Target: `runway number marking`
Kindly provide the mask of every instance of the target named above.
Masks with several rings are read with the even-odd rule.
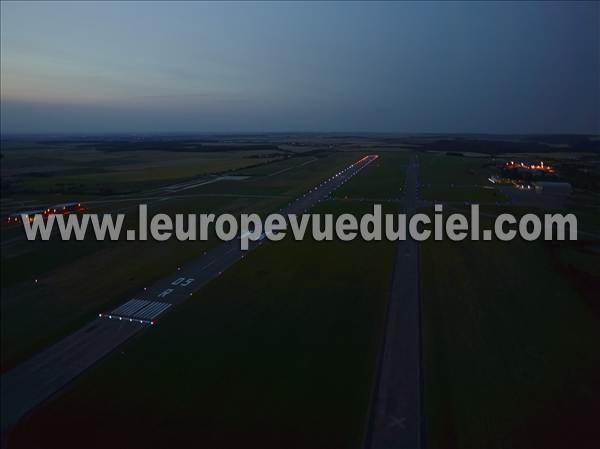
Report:
[[[194,278],[190,278],[180,277],[171,283],[172,286],[185,287],[189,286],[191,283],[195,281],[195,279]],[[157,295],[158,298],[164,298],[176,290],[172,289],[174,288],[167,288]]]
[[[196,279],[192,278],[187,278],[181,277],[172,282],[171,285],[175,286],[179,286],[184,287],[188,286]]]
[[[157,295],[160,298],[164,298],[174,291],[174,289],[170,289],[170,288],[163,291]]]

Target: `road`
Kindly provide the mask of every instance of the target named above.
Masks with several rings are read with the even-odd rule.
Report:
[[[133,336],[152,327],[152,325],[133,321],[103,318],[99,318],[1,376],[1,430],[3,437],[18,420],[48,398],[56,394],[74,379]],[[167,302],[175,306],[181,303],[213,279],[219,276],[228,268],[245,257],[249,253],[267,240],[249,242],[249,251],[241,251],[238,238],[224,243],[205,253],[196,259],[176,269],[173,274],[160,280],[141,291],[133,298],[151,301]],[[368,156],[342,170],[290,203],[279,212],[283,215],[303,213],[324,199],[378,157]]]
[[[383,347],[380,356],[376,384],[372,400],[365,442],[366,449],[417,449],[422,447],[421,390],[421,350],[418,248],[417,242],[408,237],[406,241],[398,241],[393,274],[391,294],[389,299]],[[408,222],[416,210],[418,198],[418,167],[416,159],[412,159],[408,166],[403,201]]]

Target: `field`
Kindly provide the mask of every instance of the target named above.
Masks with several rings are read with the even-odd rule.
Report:
[[[493,161],[488,157],[464,157],[447,155],[442,153],[424,153],[419,155],[419,159],[422,189],[421,190],[421,197],[426,200],[447,202],[446,201],[462,202],[466,201],[489,202],[498,202],[505,201],[505,196],[493,188],[487,179],[492,173],[492,169],[487,167]]]
[[[379,154],[378,158],[316,208],[322,213],[371,213],[373,204],[382,202],[384,214],[401,211],[406,166],[411,155],[419,161],[419,210],[430,214],[433,202],[444,203],[444,213],[467,212],[468,203],[481,203],[482,228],[493,228],[492,219],[501,213],[575,212],[582,232],[579,242],[424,241],[419,246],[422,339],[423,413],[427,448],[565,447],[577,439],[577,448],[599,439],[594,420],[600,413],[600,353],[595,349],[600,338],[600,277],[597,237],[600,231],[598,191],[577,186],[563,210],[517,206],[487,182],[501,155],[478,151],[449,154],[443,151],[417,151],[434,148],[435,138],[402,144],[391,138],[339,136],[290,139],[246,137],[234,141],[98,142],[64,142],[40,149],[29,144],[2,152],[2,213],[78,199],[93,213],[126,213],[125,228],[136,228],[138,203],[147,203],[151,213],[272,213],[365,154]],[[290,238],[261,246],[148,329],[113,353],[23,420],[10,437],[11,447],[108,447],[117,441],[124,447],[188,447],[193,440],[207,447],[241,447],[260,442],[260,448],[362,448],[382,337],[396,242],[295,241]],[[213,234],[207,242],[72,241],[26,242],[19,227],[2,226],[1,364],[3,372],[135,294],[138,290],[220,243]],[[574,183],[582,166],[568,166]],[[173,145],[178,151],[158,151],[159,145]],[[586,185],[595,185],[595,178],[586,170]]]
[[[429,447],[566,447],[577,434],[578,447],[586,447],[597,427],[593,424],[600,402],[597,381],[600,371],[600,358],[595,344],[600,340],[600,332],[590,304],[554,269],[549,251],[543,244],[518,241],[508,242],[442,242],[426,241],[421,246],[421,280],[423,300],[425,397],[428,443]]]
[[[331,152],[320,155],[317,160],[312,156],[300,156],[293,158],[296,162],[292,165],[290,159],[268,165],[257,169],[241,170],[240,175],[253,175],[243,182],[225,180],[203,186],[199,191],[206,193],[221,194],[236,194],[243,193],[249,195],[288,195],[293,197],[306,191],[334,174],[336,169],[342,168],[347,164],[357,160],[369,152]]]
[[[366,168],[359,176],[354,178],[340,189],[335,192],[334,197],[342,199],[366,199],[377,200],[396,199],[400,197],[407,163],[410,152],[382,152],[377,160]]]
[[[111,306],[134,294],[149,282],[174,271],[178,265],[197,256],[218,242],[213,235],[209,241],[183,242],[172,239],[166,242],[146,241],[136,241],[98,242],[92,237],[83,242],[54,240],[46,242],[35,242],[39,247],[37,251],[7,259],[2,272],[8,281],[3,285],[2,318],[2,358],[3,370],[51,342],[80,326]],[[168,206],[162,204],[160,212],[230,213],[253,212],[275,209],[279,202],[272,200],[229,199],[225,201],[212,198],[193,202],[175,201]]]
[[[173,238],[167,242],[141,241],[98,242],[90,234],[84,242],[56,240],[29,242],[22,239],[22,228],[2,226],[2,300],[0,304],[2,320],[2,372],[43,347],[72,331],[112,305],[119,302],[138,291],[147,283],[173,271],[178,265],[200,254],[218,241],[213,236],[208,242],[179,242]],[[258,167],[264,170],[268,167],[272,176],[257,174],[243,181],[226,180],[187,189],[180,195],[175,193],[169,195],[145,192],[155,187],[155,180],[144,182],[142,191],[128,196],[94,195],[87,204],[90,212],[103,213],[126,213],[125,228],[135,228],[137,221],[137,204],[149,203],[149,213],[216,213],[265,213],[277,210],[280,206],[314,185],[357,156],[353,153],[329,153],[308,165],[314,158],[298,157]],[[177,166],[185,167],[191,153],[163,153],[175,161],[182,157]],[[166,185],[187,180],[188,171],[184,170],[178,173],[179,178],[170,180]],[[220,163],[231,161],[235,152],[224,152]],[[45,204],[64,201],[58,198],[36,198],[34,201],[54,201]],[[55,150],[46,150],[47,157],[51,157]],[[113,169],[118,172],[121,167],[115,163]],[[109,156],[122,154],[119,152],[108,152]],[[21,237],[14,245],[9,241]],[[247,197],[255,193],[262,197]],[[89,156],[81,155],[82,160]],[[67,150],[71,153],[79,150]]]
[[[75,149],[17,150],[10,147],[3,151],[2,178],[4,192],[9,196],[15,193],[45,193],[82,194],[121,193],[135,191],[145,188],[158,186],[166,182],[217,174],[284,159],[284,152],[277,153],[261,151],[195,152],[174,152],[146,150],[138,151],[103,151],[95,149]]]
[[[394,244],[389,242],[368,243],[358,239],[350,243],[287,240],[263,246],[161,321],[160,325],[129,344],[76,384],[60,399],[51,403],[25,422],[14,438],[15,447],[42,444],[46,447],[102,447],[116,440],[128,447],[143,447],[151,443],[158,446],[176,447],[197,438],[210,447],[232,447],[260,441],[263,448],[324,447],[360,447],[388,292]],[[352,203],[329,203],[322,206],[320,212],[363,214],[370,209],[367,205]],[[130,432],[131,427],[141,425],[161,432]]]
[[[424,404],[427,446],[433,448],[565,447],[571,444],[573,435],[577,435],[578,447],[590,447],[589,442],[599,440],[592,419],[599,413],[600,395],[596,380],[600,374],[600,357],[594,346],[600,340],[598,290],[598,254],[592,243],[501,241],[428,241],[420,243],[421,289],[423,339]],[[488,201],[475,186],[483,182],[488,170],[482,160],[439,155],[420,156],[423,197],[472,202]],[[500,205],[482,205],[481,228],[493,229],[492,218],[501,213],[511,213],[518,218],[526,213],[543,214],[549,210]],[[461,204],[445,208],[447,214],[457,212],[468,214],[467,207]],[[579,225],[589,229],[592,224],[584,215]],[[455,196],[461,181],[461,197]]]

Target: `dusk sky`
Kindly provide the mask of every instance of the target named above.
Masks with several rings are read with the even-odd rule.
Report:
[[[1,133],[207,132],[324,131],[526,133],[598,133],[600,120],[600,3],[498,3],[486,2],[446,3],[224,3],[14,2],[1,2]]]

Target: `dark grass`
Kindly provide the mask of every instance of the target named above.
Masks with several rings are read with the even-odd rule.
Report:
[[[3,252],[1,268],[3,291],[1,304],[2,335],[1,370],[5,371],[43,347],[72,331],[112,305],[124,300],[148,283],[174,271],[178,265],[197,256],[217,242],[214,236],[207,242],[178,242],[174,238],[166,242],[146,241],[97,242],[91,237],[82,242],[56,240],[19,243],[27,250],[12,256]],[[160,212],[169,214],[182,213],[257,213],[262,214],[275,211],[287,201],[284,199],[223,198],[191,198],[154,203],[149,209],[149,215]],[[312,164],[271,177],[262,178],[253,184],[269,190],[272,185],[279,185],[283,191],[299,193],[316,184],[359,156],[352,153],[332,154]],[[245,182],[224,182],[216,184],[230,184],[238,186],[236,190],[251,193]],[[137,223],[137,211],[134,207],[133,216],[127,215],[127,228]]]
[[[401,196],[409,153],[404,151],[392,152],[390,151],[379,153],[374,149],[372,154],[379,154],[380,157],[364,169],[359,176],[353,178],[342,187],[335,192],[334,196],[338,198],[359,198],[382,199],[395,199]]]
[[[123,447],[169,447],[352,448],[361,444],[388,293],[394,246],[392,242],[318,242],[286,240],[264,245],[163,319],[157,326],[129,344],[75,384],[65,395],[45,406],[22,423],[11,438],[11,447],[108,447],[117,443]],[[370,210],[366,205],[330,203],[320,206],[320,212],[363,214]]]
[[[272,176],[258,176],[242,181],[222,181],[198,187],[194,192],[225,194],[236,194],[240,193],[262,195],[287,195],[296,196],[306,191],[332,175],[339,169],[357,160],[369,152],[326,152],[317,161],[303,166],[297,165],[291,170]],[[289,160],[283,162],[270,165],[271,169],[280,166],[280,169],[289,168]],[[306,161],[306,158],[293,158],[299,161]],[[274,173],[279,170],[274,170],[268,173]]]
[[[491,185],[487,179],[490,175],[495,173],[494,164],[491,158],[449,156],[442,153],[419,153],[420,182],[422,186],[420,194],[423,199],[435,201],[465,201],[496,202],[505,201],[506,197],[495,189],[490,189]]]
[[[312,156],[299,154],[280,160],[271,163],[249,168],[242,168],[236,172],[237,175],[246,176],[267,176],[272,175],[280,171],[285,170],[290,171],[302,164],[314,159]]]
[[[47,241],[23,242],[37,249],[24,254],[3,260],[2,269],[3,292],[0,304],[1,317],[2,372],[8,369],[40,349],[81,326],[101,312],[141,290],[147,284],[175,271],[177,266],[200,255],[206,250],[220,242],[211,231],[208,241],[181,242],[174,238],[165,242],[147,241],[96,241],[92,236],[84,241],[63,241],[56,238]],[[157,204],[149,208],[149,214],[160,212],[169,214],[180,213],[219,213],[263,212],[276,209],[279,204],[278,200],[192,198]],[[135,227],[138,221],[135,214],[123,228]]]
[[[600,336],[599,322],[582,296],[555,269],[548,247],[542,242],[430,241],[421,244],[421,271],[423,308],[425,397],[428,445],[432,448],[451,447],[576,447],[595,447],[600,437],[596,423],[600,401],[600,357],[597,347]]]

